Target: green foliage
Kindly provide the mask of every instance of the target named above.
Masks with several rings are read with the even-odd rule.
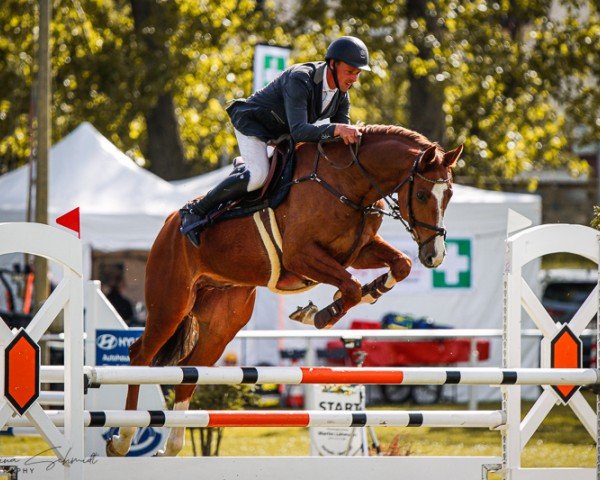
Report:
[[[596,229],[600,230],[600,206],[594,206],[593,213],[593,218],[591,222],[591,226]]]
[[[180,0],[145,2],[152,11],[141,26],[134,23],[132,8],[140,0],[54,0],[52,34],[53,97],[52,102],[53,136],[54,142],[87,119],[120,148],[138,157],[146,150],[146,115],[165,91],[173,95],[188,174],[209,170],[235,151],[235,141],[224,107],[226,101],[251,94],[253,46],[259,42],[293,46],[292,61],[321,60],[329,41],[341,34],[359,35],[371,49],[373,73],[361,75],[361,82],[352,93],[352,120],[374,123],[413,125],[421,103],[426,117],[442,123],[443,133],[436,140],[449,147],[465,142],[467,156],[457,174],[479,183],[492,182],[548,167],[568,166],[574,174],[585,172],[587,167],[566,152],[576,143],[585,144],[600,136],[600,94],[597,86],[600,75],[600,15],[597,2],[590,0],[476,0],[468,3],[455,0],[365,0],[309,0],[293,3],[294,12],[282,9],[283,2],[258,2],[251,0]],[[36,58],[37,0],[4,0],[0,20],[0,173],[26,161],[30,154],[29,117]],[[558,5],[564,10],[561,20],[554,14]]]
[[[249,32],[260,32],[266,24],[266,16],[255,10],[255,2],[250,0],[223,0],[219,2],[190,0],[156,1],[156,11],[136,35],[130,0],[54,0],[51,29],[53,142],[57,141],[85,120],[89,121],[121,149],[135,156],[140,155],[147,140],[144,115],[156,104],[158,96],[167,91],[173,93],[177,105],[176,114],[187,160],[191,161],[190,173],[213,167],[222,153],[231,154],[236,143],[231,131],[224,128],[228,119],[222,105],[227,96],[249,94],[253,50],[247,47],[258,40]],[[6,159],[0,165],[0,175],[8,167],[24,163],[30,154],[29,115],[37,57],[37,0],[7,0],[0,12],[0,158]]]
[[[573,0],[556,2],[549,0],[476,1],[434,0],[423,2],[414,0],[357,2],[345,0],[335,3],[316,1],[303,2],[298,29],[307,29],[315,24],[329,28],[331,37],[341,33],[360,36],[373,51],[374,75],[363,75],[357,98],[353,97],[353,117],[371,123],[403,123],[412,126],[409,111],[409,82],[422,78],[427,83],[427,94],[420,99],[425,109],[428,97],[442,95],[447,138],[435,139],[447,146],[465,143],[467,158],[457,173],[478,183],[492,183],[521,173],[545,168],[567,167],[575,174],[586,173],[587,166],[565,152],[576,143],[584,144],[600,136],[600,96],[596,87],[599,79],[600,52],[597,47],[600,41],[600,17],[597,2]],[[564,13],[560,21],[555,15],[558,2]],[[324,32],[319,30],[312,37],[319,38]]]
[[[240,410],[246,408],[256,407],[258,403],[258,396],[254,391],[254,386],[250,385],[202,385],[197,387],[194,394],[191,399],[189,407],[190,410]],[[196,455],[195,437],[194,436],[196,432],[200,440],[200,449],[202,456],[218,456],[224,433],[224,428],[191,428],[190,433],[192,441],[194,455]],[[172,409],[175,399],[174,390],[172,390],[166,398],[168,408]]]

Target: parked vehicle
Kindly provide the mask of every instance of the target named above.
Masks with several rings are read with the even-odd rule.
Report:
[[[555,322],[566,323],[570,321],[598,283],[598,274],[597,270],[575,269],[550,269],[542,271],[541,277],[542,293],[541,302]],[[583,337],[583,367],[595,367],[596,360],[595,341],[590,337]],[[596,329],[596,320],[594,316],[587,328]]]
[[[573,269],[551,269],[542,271],[542,279],[541,283],[543,288],[542,303],[549,313],[556,322],[565,323],[569,322],[570,320],[589,295],[594,288],[598,281],[598,272],[593,270]],[[595,324],[591,327],[595,328]]]

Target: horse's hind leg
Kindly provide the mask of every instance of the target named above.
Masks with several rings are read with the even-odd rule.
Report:
[[[159,351],[176,333],[192,307],[196,292],[189,286],[193,283],[190,279],[188,285],[180,283],[185,276],[183,273],[177,281],[166,275],[159,275],[155,273],[153,278],[160,279],[160,282],[146,282],[146,301],[148,309],[148,314],[144,333],[130,348],[130,366],[147,366],[151,364]],[[106,451],[108,456],[123,456],[128,454],[136,427],[121,427],[118,434],[107,442]],[[125,409],[130,410],[137,409],[140,385],[130,385],[128,388]],[[173,363],[177,362],[180,358],[175,358]]]
[[[198,292],[197,299],[193,309],[193,316],[198,323],[199,331],[198,340],[194,348],[188,356],[180,362],[180,365],[201,366],[211,366],[219,359],[227,345],[249,320],[252,314],[255,300],[255,287],[234,287],[222,290],[210,289],[203,289]],[[164,451],[159,453],[160,456],[176,456],[184,446],[185,432],[185,426],[171,429]],[[187,410],[196,385],[177,385],[175,389],[175,397],[173,410]]]

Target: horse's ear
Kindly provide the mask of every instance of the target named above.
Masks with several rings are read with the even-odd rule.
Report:
[[[444,156],[444,165],[449,168],[452,168],[456,166],[456,163],[462,154],[464,145],[461,145],[456,148],[452,150],[445,153]]]
[[[437,145],[432,145],[426,149],[423,153],[421,158],[419,162],[419,171],[426,171],[429,166],[435,161],[436,155]]]

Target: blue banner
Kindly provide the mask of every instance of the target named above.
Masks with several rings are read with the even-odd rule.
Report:
[[[104,366],[129,365],[129,347],[143,334],[143,329],[129,330],[103,329],[98,329],[96,332],[96,366]]]

